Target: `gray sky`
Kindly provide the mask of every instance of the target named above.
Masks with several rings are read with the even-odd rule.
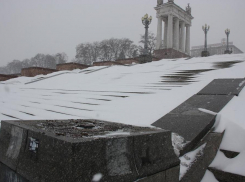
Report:
[[[157,26],[156,13],[154,9],[158,0],[0,0],[0,66],[4,66],[9,62],[15,59],[21,60],[35,56],[37,53],[52,54],[60,52],[65,52],[68,56],[70,60],[75,57],[75,47],[80,43],[98,41],[111,38],[129,38],[138,44],[139,39],[139,35],[144,33],[144,28],[141,22],[141,17],[146,13],[153,16],[153,20],[149,30],[156,34]],[[184,9],[189,2],[192,8],[192,14],[194,18],[191,29],[191,46],[202,45],[204,41],[204,34],[201,27],[206,23],[211,26],[208,36],[208,43],[219,43],[225,36],[224,29],[231,28],[230,40],[239,48],[245,52],[245,27],[244,22],[245,16],[244,12],[245,8],[245,0],[175,0],[176,5],[177,4]]]

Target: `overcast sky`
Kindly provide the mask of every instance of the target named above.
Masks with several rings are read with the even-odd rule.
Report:
[[[139,35],[144,33],[144,28],[141,22],[141,17],[146,13],[153,16],[153,21],[150,26],[149,30],[156,34],[157,24],[156,13],[154,9],[158,0],[0,0],[0,66],[4,66],[9,62],[15,59],[20,60],[33,57],[38,53],[49,54],[54,54],[60,52],[65,52],[68,56],[70,60],[75,57],[75,48],[80,43],[98,41],[111,38],[129,38],[138,44],[139,39]],[[225,36],[224,29],[231,28],[230,40],[239,48],[245,52],[245,0],[176,0],[174,2],[184,9],[190,2],[194,18],[191,29],[191,46],[202,45],[204,41],[204,34],[201,27],[206,23],[211,26],[208,36],[208,43],[219,43]]]

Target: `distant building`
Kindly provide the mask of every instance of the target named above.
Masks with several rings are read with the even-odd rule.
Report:
[[[222,39],[221,42],[222,43],[212,44],[207,45],[209,53],[210,53],[210,56],[215,55],[217,55],[224,54],[224,53],[226,49],[227,43],[226,44],[226,39]],[[191,56],[194,57],[201,57],[201,53],[204,49],[204,45],[200,46],[193,46],[191,52]],[[233,42],[229,42],[229,49],[233,51],[232,54],[238,54],[243,53],[242,51],[233,44]]]

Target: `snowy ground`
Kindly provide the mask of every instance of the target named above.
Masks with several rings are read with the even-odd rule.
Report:
[[[155,121],[196,93],[200,90],[215,78],[241,78],[245,77],[245,54],[231,55],[214,56],[206,58],[194,58],[187,60],[183,58],[176,60],[163,60],[145,64],[129,66],[92,67],[85,70],[63,71],[50,74],[46,76],[40,75],[33,78],[23,77],[9,80],[4,82],[0,82],[0,120],[4,120],[23,119],[27,120],[38,119],[69,119],[84,118],[97,119],[130,124],[140,126],[149,126]],[[232,61],[239,61],[237,63]]]
[[[140,65],[126,66],[96,67],[92,67],[84,70],[62,71],[54,73],[44,76],[40,75],[33,78],[23,77],[9,80],[4,82],[0,82],[0,120],[8,120],[21,119],[25,120],[48,119],[97,119],[141,126],[149,126],[158,119],[163,116],[193,95],[199,91],[214,79],[219,78],[245,78],[245,54],[231,55],[214,56],[206,58],[199,58],[171,60],[164,60]],[[216,132],[222,132],[226,130],[221,146],[221,149],[236,151],[241,153],[235,159],[227,159],[222,152],[218,152],[216,157],[211,166],[229,172],[245,175],[245,114],[244,110],[245,92],[244,88],[239,97],[235,97],[218,115],[216,125]],[[189,167],[193,157],[201,152],[202,148],[200,150],[194,151],[181,160]],[[213,182],[217,181],[211,172],[207,171],[202,182]],[[186,169],[182,169],[181,176],[185,173]]]

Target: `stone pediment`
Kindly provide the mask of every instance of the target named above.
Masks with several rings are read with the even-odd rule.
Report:
[[[194,17],[189,14],[183,9],[177,5],[173,3],[167,3],[163,4],[159,6],[155,7],[155,9],[157,12],[157,18],[162,17],[162,18],[166,17],[170,14],[180,19],[180,21],[184,21],[186,24],[191,25],[191,21]]]

